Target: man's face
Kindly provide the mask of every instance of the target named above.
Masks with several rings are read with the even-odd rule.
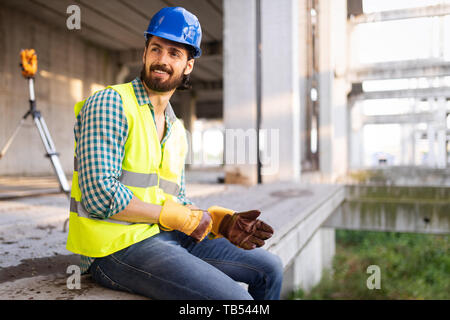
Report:
[[[166,92],[174,90],[182,83],[184,75],[188,74],[192,71],[194,63],[194,59],[188,60],[188,53],[185,47],[181,44],[161,38],[153,36],[145,49],[143,57],[143,68],[141,72],[141,77],[148,89],[159,92]]]

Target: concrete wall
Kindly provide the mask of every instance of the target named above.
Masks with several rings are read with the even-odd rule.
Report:
[[[0,4],[0,149],[4,145],[29,107],[29,94],[27,82],[21,75],[19,65],[19,54],[21,49],[34,48],[38,56],[38,72],[35,86],[37,105],[46,122],[60,156],[61,162],[65,172],[71,174],[73,167],[73,128],[74,122],[73,107],[76,102],[87,97],[94,91],[114,82],[116,71],[115,55],[107,50],[91,45],[80,39],[76,31],[67,30],[66,25],[53,25],[16,10]],[[28,118],[26,125],[19,132],[8,152],[0,161],[0,175],[53,175],[53,168],[49,160],[44,156],[45,150],[32,118]]]
[[[347,94],[350,89],[346,80],[347,56],[347,0],[321,0],[317,9],[318,21],[319,69],[319,77],[318,99],[320,107],[319,118],[319,167],[322,174],[327,180],[333,181],[347,172],[347,139],[348,135]]]
[[[282,291],[282,297],[287,298],[291,293],[301,289],[306,292],[310,291],[313,287],[319,283],[325,270],[332,271],[332,262],[335,252],[335,229],[329,228],[321,228],[316,231],[292,262],[285,268]]]

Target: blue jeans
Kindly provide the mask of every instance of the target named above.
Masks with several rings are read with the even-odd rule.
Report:
[[[282,284],[283,268],[279,257],[261,248],[246,250],[236,247],[224,238],[214,239],[205,239],[198,244],[189,236],[177,231],[168,232],[162,231],[156,235],[103,258],[96,258],[90,268],[90,272],[94,280],[101,285],[113,289],[125,291],[146,296],[152,299],[179,299],[248,300],[253,299],[262,300],[279,299]],[[241,285],[235,281],[248,283],[248,291]]]

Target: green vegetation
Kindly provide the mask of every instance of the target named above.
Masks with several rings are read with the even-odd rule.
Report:
[[[325,271],[320,283],[307,293],[300,290],[291,295],[290,299],[360,299],[364,300],[379,299],[450,299],[450,240],[448,235],[436,235],[401,233],[336,230],[336,252],[333,262],[333,271]],[[381,289],[367,289],[367,279],[372,275],[366,271],[369,265],[376,265],[380,267],[381,275]]]

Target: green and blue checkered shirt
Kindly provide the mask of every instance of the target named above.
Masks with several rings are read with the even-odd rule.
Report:
[[[124,148],[128,133],[128,126],[120,95],[113,89],[108,88],[97,92],[88,98],[77,117],[74,129],[74,133],[76,144],[76,155],[78,162],[78,180],[82,196],[82,203],[87,211],[95,218],[106,219],[123,210],[128,205],[132,198],[132,192],[119,181],[122,169],[122,162],[124,155]],[[136,78],[131,82],[139,105],[148,105],[152,112],[153,117],[155,121],[153,107],[140,78]],[[161,145],[163,148],[174,122],[173,111],[169,103],[165,113],[166,129]],[[180,190],[178,196],[179,202],[185,205],[193,203],[185,196],[185,181],[183,169]],[[81,256],[81,272],[86,273],[95,258]]]

